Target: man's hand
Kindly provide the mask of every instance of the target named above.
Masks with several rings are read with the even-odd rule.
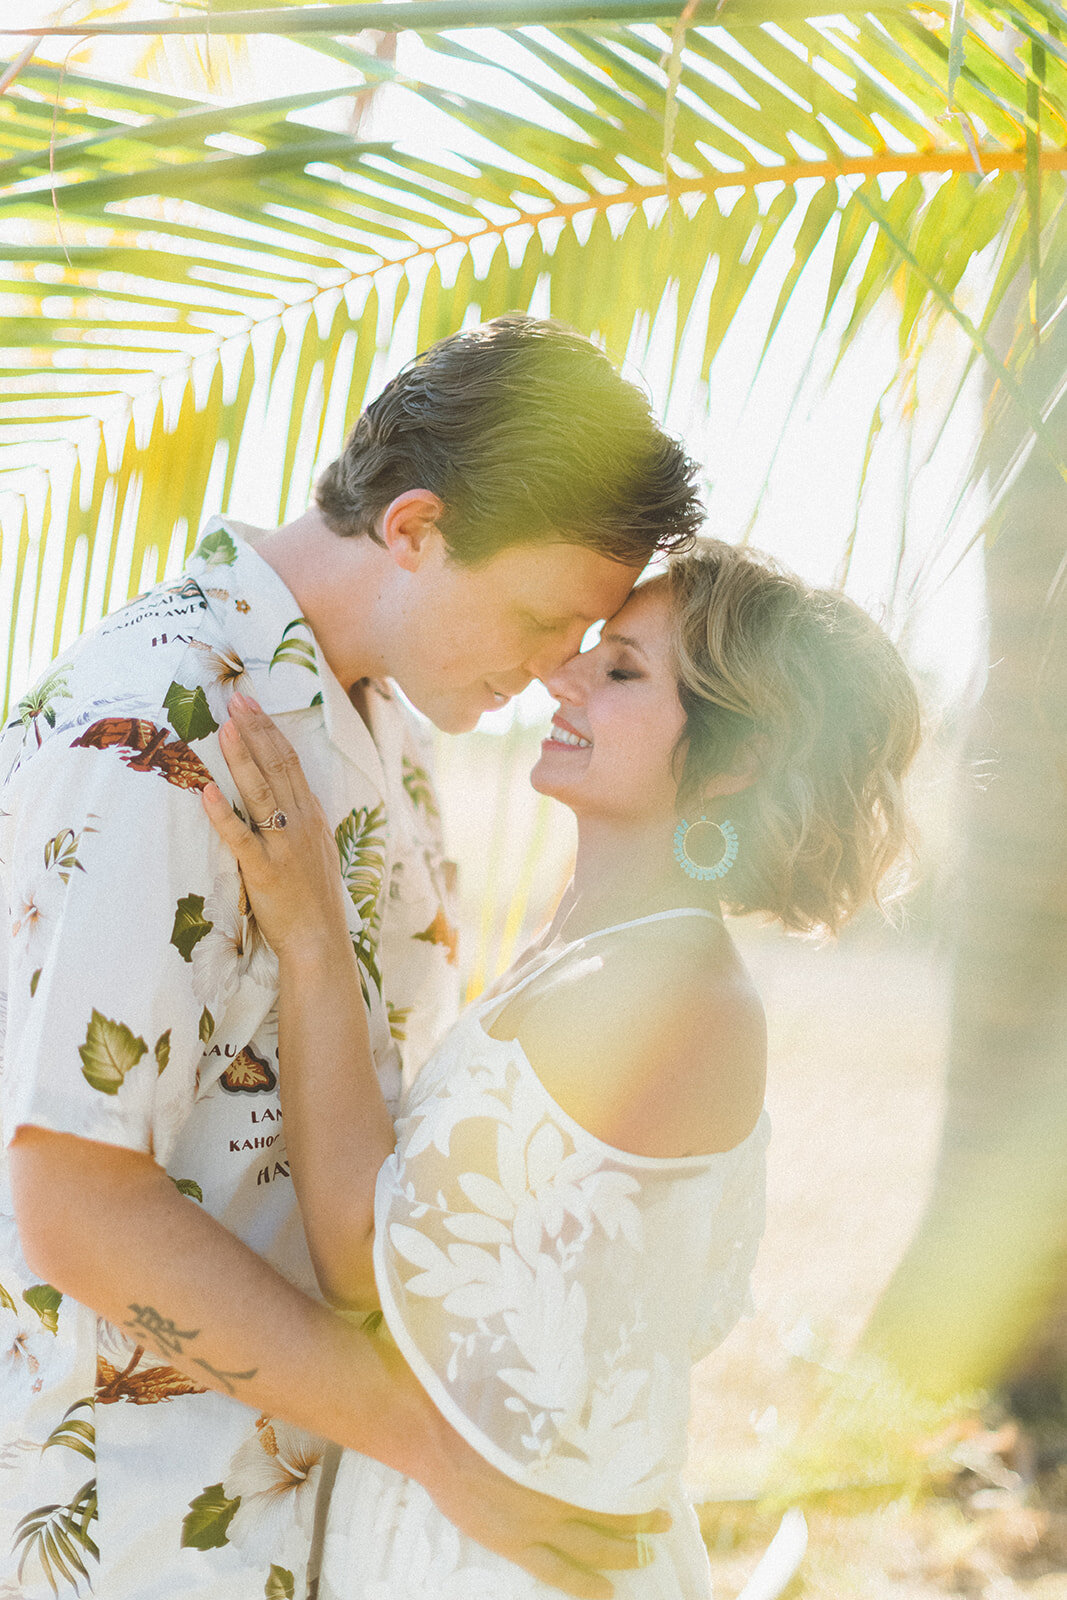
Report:
[[[460,1439],[470,1458],[464,1471],[457,1471],[448,1483],[429,1490],[442,1514],[472,1538],[524,1568],[534,1576],[568,1594],[594,1600],[609,1600],[615,1590],[604,1572],[646,1566],[653,1556],[647,1538],[670,1527],[670,1517],[664,1510],[624,1517],[584,1511],[523,1487],[497,1471]]]
[[[472,1540],[512,1561],[542,1581],[583,1600],[609,1600],[615,1590],[604,1572],[648,1566],[653,1554],[650,1536],[667,1531],[672,1522],[664,1510],[632,1515],[617,1515],[581,1510],[562,1501],[524,1487],[490,1465],[438,1413],[397,1351],[383,1343],[383,1358],[392,1380],[398,1408],[411,1407],[417,1415],[413,1431],[420,1443],[412,1458],[393,1463],[423,1484],[442,1514]]]

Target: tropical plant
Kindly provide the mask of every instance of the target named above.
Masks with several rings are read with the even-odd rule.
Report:
[[[7,498],[6,589],[13,610],[7,669],[19,678],[48,592],[54,641],[181,561],[209,501],[228,502],[239,465],[275,475],[278,517],[306,503],[312,472],[359,409],[378,356],[401,318],[418,325],[414,345],[535,297],[621,353],[656,319],[673,323],[675,357],[696,342],[705,377],[761,266],[780,284],[764,343],[771,341],[804,270],[824,271],[826,313],[844,312],[847,344],[888,291],[895,296],[903,374],[910,374],[935,319],[954,320],[1035,431],[1048,396],[1028,394],[1019,374],[1055,303],[1064,247],[1065,46],[1057,32],[1066,13],[1052,0],[857,11],[819,20],[794,0],[718,10],[713,27],[620,26],[638,7],[604,5],[596,26],[517,29],[502,53],[493,37],[462,30],[483,11],[426,6],[339,8],[335,32],[300,33],[312,84],[284,97],[224,105],[27,63],[0,100],[0,217],[7,225],[0,458]],[[349,45],[339,32],[360,22],[439,28],[446,16],[453,29],[426,34],[424,81],[412,87],[470,153],[412,151],[312,125],[327,103],[396,77],[395,67]],[[330,25],[330,13],[284,5],[240,25],[276,34]],[[1016,299],[1019,273],[1031,275],[1014,338],[991,341],[995,314]],[[99,23],[97,34],[205,29],[203,15],[156,24]],[[255,455],[265,422],[289,417],[278,461]],[[445,87],[459,62],[476,83],[493,76],[483,99]],[[321,88],[322,56],[344,83]],[[494,18],[524,20],[531,9],[497,7]],[[213,6],[212,29],[224,27],[226,6]]]
[[[288,34],[309,65],[287,96],[229,104],[26,62],[0,98],[0,218],[6,219],[0,463],[8,493],[2,593],[11,610],[7,692],[47,621],[55,642],[117,599],[178,566],[206,510],[227,502],[243,471],[274,474],[278,518],[304,506],[316,465],[334,452],[396,336],[415,349],[471,320],[534,304],[600,337],[613,352],[639,351],[652,330],[707,380],[726,335],[753,314],[755,278],[774,284],[759,347],[773,346],[801,281],[819,284],[824,325],[844,350],[880,317],[896,318],[899,376],[870,414],[868,462],[893,404],[912,415],[923,357],[938,326],[953,326],[966,349],[944,415],[979,373],[988,401],[962,504],[980,488],[993,502],[1007,596],[1033,543],[1035,481],[1054,550],[1024,605],[1060,617],[1065,570],[1055,541],[1064,507],[1063,347],[1067,280],[1067,11],[1055,0],[887,0],[820,13],[815,0],[636,1],[440,0],[330,7],[278,3],[236,16],[218,0],[208,11],[154,23],[77,23],[79,35]],[[378,86],[418,97],[437,116],[437,148],[368,140],[343,127],[330,105]],[[394,62],[350,42],[362,27],[422,34],[421,81],[402,80]],[[1033,886],[1015,922],[1063,941],[1067,869],[1054,853],[1045,862],[1060,899],[1039,914]],[[1062,795],[1062,724],[1041,723],[1053,797]],[[1049,625],[1030,677],[1051,683],[1064,635]],[[1010,979],[1005,959],[987,961],[989,1005]],[[277,462],[256,453],[266,427],[282,430]],[[1032,792],[1015,793],[1014,815],[1027,816]],[[1001,787],[1034,780],[1005,767]],[[1011,526],[1024,502],[1031,522]]]

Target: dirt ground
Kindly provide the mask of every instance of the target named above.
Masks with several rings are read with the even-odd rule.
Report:
[[[914,939],[868,928],[835,946],[819,947],[741,925],[737,933],[767,1006],[770,1037],[768,1108],[772,1119],[767,1228],[753,1283],[755,1311],[695,1373],[690,1476],[712,1558],[718,1600],[736,1600],[791,1499],[802,1506],[809,1528],[808,1551],[786,1594],[790,1600],[929,1600],[950,1594],[993,1600],[1067,1600],[1067,1468],[1033,1478],[1028,1440],[988,1411],[942,1416],[917,1427],[927,1464],[909,1446],[909,1421],[894,1414],[892,1397],[877,1398],[838,1455],[806,1449],[818,1398],[832,1392],[839,1367],[906,1245],[921,1212],[937,1146],[946,1024],[946,973],[943,958]],[[884,1452],[886,1485],[864,1488],[863,1479],[879,1476],[878,1453]],[[759,1502],[769,1483],[780,1493],[776,1505]]]

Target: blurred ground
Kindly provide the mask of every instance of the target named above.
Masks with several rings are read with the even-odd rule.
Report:
[[[818,1396],[834,1392],[832,1369],[841,1363],[919,1219],[937,1145],[946,1014],[946,963],[917,940],[868,926],[834,946],[819,947],[742,924],[734,930],[765,1000],[770,1034],[769,1110],[772,1118],[767,1229],[753,1284],[755,1311],[695,1373],[690,1475],[712,1557],[718,1600],[734,1600],[773,1533],[782,1509],[758,1505],[760,1486],[787,1478],[782,1453],[799,1463],[791,1481],[801,1489],[811,1542],[789,1600],[929,1600],[949,1594],[996,1600],[1067,1600],[1067,1472],[1035,1473],[1029,1441],[993,1413],[971,1409],[915,1422],[911,1438],[927,1453],[926,1464],[911,1450],[908,1471],[909,1423],[895,1412],[893,1395],[871,1396],[863,1423],[845,1431],[839,1450],[804,1458]],[[890,1482],[865,1488],[864,1479],[881,1476]]]

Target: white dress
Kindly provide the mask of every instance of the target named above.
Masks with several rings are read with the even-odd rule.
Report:
[[[396,1150],[381,1169],[376,1196],[375,1272],[387,1332],[448,1421],[494,1466],[525,1485],[592,1511],[630,1513],[666,1506],[675,1518],[670,1532],[654,1537],[655,1559],[645,1569],[611,1574],[618,1600],[697,1600],[711,1594],[708,1564],[695,1518],[682,1490],[691,1365],[721,1341],[747,1306],[749,1275],[763,1226],[766,1112],[743,1142],[727,1152],[677,1158],[648,1157],[620,1151],[579,1126],[549,1095],[517,1042],[494,1039],[486,1030],[491,1015],[555,961],[617,927],[568,945],[527,972],[522,981],[465,1011],[423,1067],[400,1109]],[[559,1592],[463,1536],[441,1515],[420,1485],[367,1458],[349,1452],[341,1460],[325,1533],[318,1600],[558,1600]],[[635,924],[709,912],[679,910],[636,919]]]

